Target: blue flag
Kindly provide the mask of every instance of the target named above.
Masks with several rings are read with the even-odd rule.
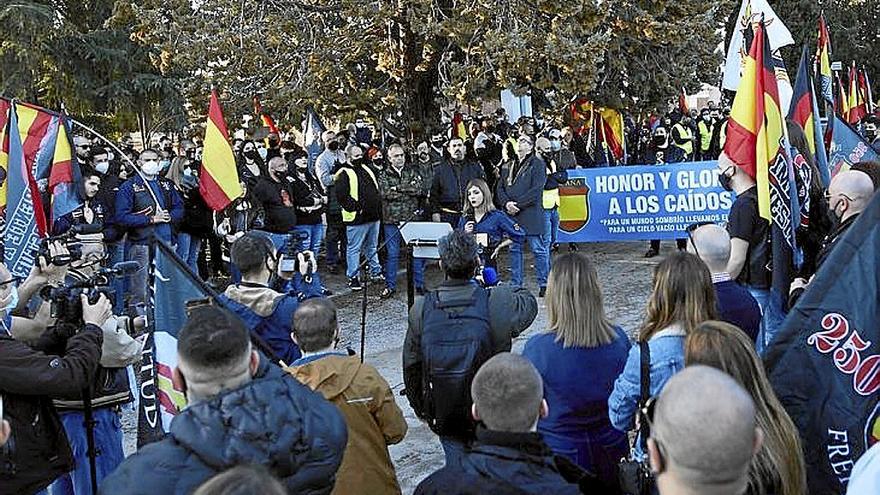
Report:
[[[860,162],[880,159],[880,155],[847,123],[840,119],[838,115],[834,114],[832,124],[832,136],[828,164],[832,177],[842,170],[846,170],[852,165]]]
[[[880,296],[880,195],[875,194],[871,203],[839,241],[797,304],[792,308],[765,355],[765,364],[774,390],[798,428],[803,442],[810,494],[844,494],[852,466],[865,451],[880,440]]]
[[[161,439],[170,428],[171,420],[187,405],[184,393],[173,386],[172,371],[177,365],[177,336],[187,319],[187,306],[191,304],[205,304],[216,295],[204,282],[193,274],[170,247],[160,241],[155,241],[151,248],[150,283],[152,312],[148,311],[149,335],[142,355],[138,439],[139,446]]]
[[[42,215],[41,202],[38,189],[31,170],[27,166],[19,128],[16,105],[12,104],[7,129],[9,144],[8,164],[6,220],[2,238],[4,262],[13,276],[27,277],[35,261],[34,251],[38,248],[40,235],[37,224],[37,218]]]
[[[327,129],[310,106],[307,110],[304,126],[304,147],[308,154],[308,160],[309,169],[313,171],[314,164],[317,157],[322,151],[321,135]]]

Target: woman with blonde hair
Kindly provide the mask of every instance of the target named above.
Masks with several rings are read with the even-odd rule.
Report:
[[[685,362],[687,366],[699,364],[711,366],[727,373],[739,382],[751,395],[755,404],[757,424],[763,432],[763,444],[752,462],[749,473],[749,487],[747,493],[751,495],[800,495],[807,492],[805,467],[799,435],[793,422],[782,406],[771,387],[760,359],[755,351],[753,342],[736,326],[720,321],[706,321],[687,336],[685,347]]]
[[[567,253],[557,257],[549,276],[546,297],[549,326],[548,332],[533,336],[526,344],[523,355],[535,365],[543,378],[545,395],[549,408],[549,415],[538,422],[538,429],[551,449],[597,475],[608,485],[616,484],[616,464],[627,452],[626,434],[614,429],[609,421],[607,403],[615,379],[623,369],[631,344],[622,328],[612,324],[605,315],[602,294],[595,266],[585,254]]]
[[[717,319],[716,299],[709,270],[698,256],[684,252],[678,252],[668,256],[655,268],[652,292],[647,306],[646,317],[638,336],[638,342],[647,344],[649,352],[649,397],[658,395],[669,378],[684,367],[684,338],[704,321]],[[641,351],[639,346],[632,346],[623,371],[616,381],[608,403],[610,422],[620,431],[628,431],[633,427],[640,397],[641,375]],[[641,444],[637,443],[637,452],[642,454]]]
[[[525,238],[525,233],[522,229],[507,213],[497,210],[492,201],[493,196],[486,182],[482,179],[474,179],[468,182],[466,189],[466,199],[461,219],[457,227],[467,233],[472,233],[478,235],[478,243],[482,245],[481,261],[484,266],[490,266],[496,269],[496,259],[501,250],[515,242],[521,243]],[[481,235],[485,235],[485,239],[481,242]]]

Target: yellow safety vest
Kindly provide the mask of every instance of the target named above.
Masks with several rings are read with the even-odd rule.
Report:
[[[544,209],[552,209],[559,206],[559,191],[557,187],[553,189],[544,189],[542,195],[542,205]],[[556,167],[555,162],[551,160],[548,164],[549,171],[552,173],[556,173]]]
[[[673,127],[673,131],[677,128],[681,129],[680,135],[685,138],[685,142],[681,144],[676,143],[674,139],[672,141],[675,146],[683,150],[686,155],[690,156],[693,152],[693,138],[691,130],[689,127],[678,123]]]
[[[344,172],[348,177],[349,181],[349,194],[354,201],[359,201],[359,183],[357,174],[351,167],[342,167],[335,175],[334,179],[338,180],[339,176]],[[356,212],[352,212],[342,208],[342,218],[344,223],[350,223],[354,221],[356,217]],[[367,165],[363,166],[363,167],[371,178],[375,185],[378,191],[378,183],[374,174]]]
[[[700,148],[703,153],[710,151],[712,134],[714,127],[707,124],[702,120],[698,123],[698,127],[700,135],[701,144]]]

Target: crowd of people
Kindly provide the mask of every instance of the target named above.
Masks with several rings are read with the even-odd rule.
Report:
[[[424,260],[414,261],[415,303],[410,309],[402,359],[405,395],[415,414],[439,437],[446,463],[420,483],[415,493],[629,493],[632,476],[664,495],[688,493],[797,495],[807,492],[800,436],[769,383],[760,356],[779,324],[768,308],[767,222],[758,216],[754,181],[722,154],[726,111],[712,105],[697,114],[671,115],[640,128],[634,153],[646,164],[717,158],[720,183],[737,194],[727,225],[693,224],[679,247],[657,265],[644,319],[639,329],[622,329],[605,315],[601,281],[592,259],[574,246],[557,255],[559,188],[572,168],[600,165],[577,133],[525,118],[510,126],[501,115],[472,121],[468,137],[441,130],[420,143],[383,139],[362,122],[321,134],[321,152],[313,157],[290,136],[269,135],[264,142],[237,138],[231,142],[244,195],[219,212],[210,211],[199,191],[202,147],[198,140],[161,138],[156,146],[137,151],[129,138],[119,147],[126,159],[99,139],[73,138],[85,196],[82,206],[52,224],[53,237],[26,279],[18,280],[0,263],[0,398],[0,493],[89,494],[94,481],[102,493],[234,493],[238,486],[253,493],[401,493],[388,447],[406,437],[408,426],[387,380],[373,367],[338,346],[340,321],[319,274],[344,273],[353,292],[370,283],[383,284],[382,298],[394,297],[403,247],[400,226],[414,219],[448,223],[454,230],[438,242],[443,283],[427,286]],[[136,385],[131,367],[141,358],[151,242],[154,236],[172,246],[190,270],[222,291],[215,305],[188,307],[188,320],[179,333],[173,384],[184,395],[167,437],[124,457],[119,410],[131,403]],[[831,223],[803,223],[805,264],[790,293],[795,300],[878,189],[878,164],[864,163],[836,175],[827,190],[806,190],[817,206],[810,215],[831,215]],[[62,314],[46,295],[125,260],[137,266],[114,302],[102,295],[76,293]],[[512,353],[512,340],[531,326],[538,312],[538,298],[544,298],[549,324],[528,340],[521,355]],[[508,248],[509,281],[486,284],[486,267],[496,268]],[[533,252],[537,297],[524,286],[524,245]],[[876,478],[880,465],[867,454],[859,472]]]

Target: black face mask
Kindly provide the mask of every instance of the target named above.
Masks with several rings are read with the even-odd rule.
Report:
[[[723,189],[727,191],[733,191],[732,183],[732,176],[727,176],[724,172],[719,175],[719,181]]]
[[[364,161],[363,158],[359,158],[355,159],[350,159],[350,163],[353,165],[359,165],[363,164]]]
[[[327,148],[332,151],[335,151],[339,149],[339,143],[335,141],[328,143]]]
[[[253,150],[245,153],[245,156],[250,159],[255,160],[259,157],[259,153],[255,150]]]
[[[278,146],[279,145],[279,141],[271,139],[269,140],[268,141],[268,145],[270,148],[274,148]]]
[[[828,219],[831,224],[831,232],[836,231],[840,224],[841,220],[837,215],[835,211],[836,207],[839,202],[834,205],[829,207],[826,212]]]

